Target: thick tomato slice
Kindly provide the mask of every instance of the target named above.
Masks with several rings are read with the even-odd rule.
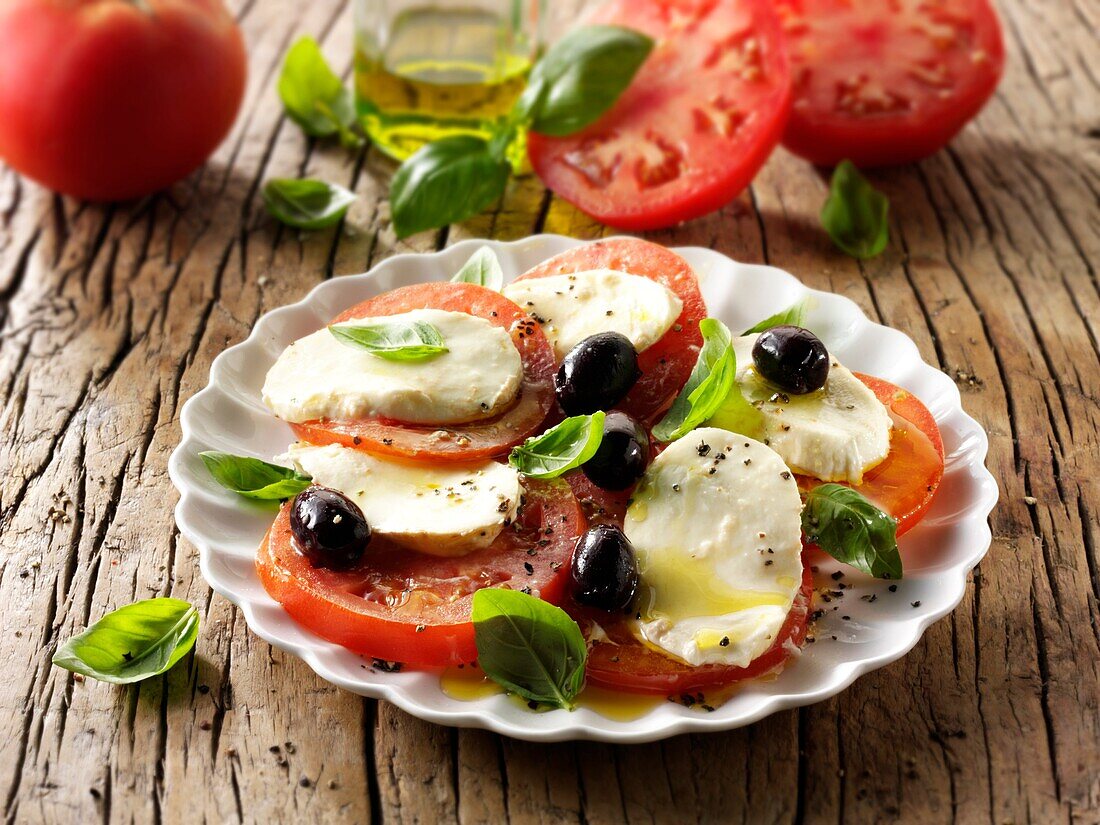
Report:
[[[862,168],[912,162],[932,154],[951,140],[979,111],[996,88],[1003,69],[1004,51],[1000,26],[989,0],[776,0],[788,38],[794,93],[792,112],[783,141],[788,149],[812,162],[831,166],[846,158]]]
[[[790,109],[790,72],[780,25],[770,0],[612,0],[598,7],[588,22],[621,25],[652,35],[657,44],[625,93],[598,122],[573,136],[554,138],[532,133],[527,144],[532,165],[549,188],[594,218],[632,231],[665,227],[706,214],[729,202],[746,187],[780,140]]]
[[[893,421],[890,450],[885,460],[864,475],[862,484],[855,488],[880,508],[897,519],[899,536],[916,526],[931,504],[944,472],[944,452],[941,435],[932,415],[922,402],[909,392],[885,380],[857,373],[857,377],[867,385],[888,410]],[[822,484],[818,479],[798,476],[799,486],[804,490]]]
[[[291,425],[300,439],[318,445],[337,443],[377,453],[440,461],[467,461],[501,455],[538,430],[554,403],[553,378],[555,367],[553,350],[541,330],[520,308],[497,292],[477,285],[448,283],[419,284],[395,289],[363,302],[337,316],[334,323],[358,318],[398,314],[420,308],[431,308],[463,312],[483,318],[507,330],[521,356],[524,375],[518,398],[508,410],[494,418],[462,425],[434,426],[408,424],[384,418],[367,418],[341,421],[326,419]]]
[[[683,303],[683,309],[675,324],[663,337],[640,354],[639,365],[643,374],[618,408],[646,421],[668,406],[686,382],[694,366],[702,340],[698,323],[706,317],[706,308],[693,270],[683,258],[663,246],[639,239],[620,238],[586,244],[553,257],[520,276],[519,280],[604,268],[621,271],[655,280],[676,294]]]
[[[470,614],[473,592],[484,587],[501,586],[529,590],[550,603],[563,599],[574,545],[585,524],[582,512],[566,483],[528,480],[525,502],[517,521],[486,549],[456,558],[434,557],[395,547],[376,536],[358,566],[341,572],[315,567],[293,547],[289,521],[289,504],[284,504],[257,555],[256,566],[265,589],[295,620],[316,634],[364,656],[422,666],[442,666],[473,662],[477,656]]]
[[[588,682],[604,687],[631,692],[666,695],[693,694],[698,691],[724,687],[778,670],[805,641],[813,589],[812,573],[807,564],[804,568],[802,585],[786,621],[772,646],[744,668],[717,665],[691,666],[672,659],[646,646],[635,638],[625,618],[607,622],[607,614],[578,614],[583,628],[585,619],[596,619],[608,638],[591,642],[586,673]]]

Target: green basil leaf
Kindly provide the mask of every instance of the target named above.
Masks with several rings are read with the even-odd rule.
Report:
[[[497,257],[491,248],[487,246],[481,246],[467,261],[451,281],[455,283],[471,283],[499,291],[503,288],[503,271]]]
[[[395,173],[390,190],[392,219],[397,236],[402,238],[420,231],[461,221],[479,213],[503,195],[511,166],[505,160],[494,156],[487,141],[471,135],[459,135],[435,141],[424,146],[405,161]]]
[[[676,440],[696,428],[716,413],[735,385],[736,359],[729,330],[722,322],[712,318],[706,318],[699,322],[704,342],[688,380],[666,414],[652,429],[654,437],[663,442]]]
[[[193,647],[198,634],[199,616],[197,608],[179,599],[163,597],[139,601],[109,613],[81,633],[71,638],[59,647],[52,659],[54,665],[98,680],[118,684],[132,683],[166,672]]]
[[[877,578],[900,579],[904,573],[896,537],[897,521],[875,506],[857,491],[841,484],[827,483],[811,489],[806,495],[802,517],[802,528],[808,542],[816,544],[834,558]]]
[[[598,120],[616,101],[629,85],[654,46],[654,41],[642,33],[616,26],[594,25],[574,29],[551,47],[532,69],[527,88],[516,104],[518,115],[527,120],[534,131],[550,136],[563,136],[575,133]]]
[[[763,413],[744,396],[740,386],[735,379],[726,397],[711,416],[705,422],[705,426],[718,428],[748,436],[755,439],[763,438],[765,421]]]
[[[540,435],[529,438],[521,445],[513,448],[509,457],[509,464],[527,476],[543,479],[556,478],[569,471],[580,466],[594,455],[602,441],[605,413],[601,411],[588,415],[571,416]]]
[[[363,325],[336,325],[327,327],[331,334],[339,341],[345,345],[366,350],[375,356],[392,361],[418,361],[427,359],[449,351],[442,336],[434,326],[422,321],[395,321]]]
[[[255,458],[214,451],[198,453],[208,471],[219,484],[247,498],[269,501],[292,498],[311,484],[311,478],[292,469],[272,464]]]
[[[574,707],[574,699],[583,687],[587,648],[579,627],[563,610],[537,598],[514,590],[484,588],[474,593],[472,614],[479,665],[489,677],[507,689],[529,700],[567,709]]]
[[[277,88],[287,114],[308,136],[323,137],[338,133],[342,143],[351,149],[362,144],[363,139],[351,130],[357,120],[352,93],[327,64],[316,40],[309,36],[303,36],[295,42],[285,56]]]
[[[885,249],[888,239],[888,216],[889,202],[885,195],[874,188],[850,161],[844,160],[834,170],[831,181],[830,193],[822,209],[820,217],[823,225],[836,246],[846,253],[856,258],[865,259],[877,256]]]
[[[742,333],[743,336],[761,333],[776,326],[789,325],[803,327],[808,308],[808,300],[804,299],[795,303],[783,310],[759,322]]]
[[[355,194],[341,186],[314,179],[272,179],[267,182],[261,192],[268,212],[281,222],[292,227],[305,230],[321,229],[335,224],[345,215],[349,207],[358,198]]]

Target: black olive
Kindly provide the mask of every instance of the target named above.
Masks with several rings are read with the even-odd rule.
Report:
[[[566,355],[555,377],[555,388],[559,405],[567,415],[580,415],[608,409],[624,398],[640,376],[637,352],[628,338],[616,332],[604,332],[585,338]]]
[[[822,341],[809,330],[796,326],[784,325],[774,327],[760,334],[752,350],[753,362],[760,375],[784,391],[793,394],[805,394],[820,389],[825,385],[830,368],[829,355]]]
[[[300,492],[291,503],[290,524],[296,547],[316,567],[323,567],[336,570],[349,568],[361,558],[371,538],[371,530],[360,508],[340,491],[314,485]]]
[[[598,524],[586,531],[579,539],[572,558],[571,571],[573,599],[579,604],[609,611],[621,610],[627,607],[633,598],[638,585],[638,570],[633,546],[620,528],[610,524]]]
[[[644,428],[628,415],[620,412],[610,412],[605,417],[602,440],[595,454],[581,467],[584,473],[596,486],[609,490],[624,490],[636,482],[645,471],[649,457],[649,440]]]

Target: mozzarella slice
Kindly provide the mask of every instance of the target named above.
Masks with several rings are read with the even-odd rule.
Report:
[[[519,473],[507,465],[489,461],[473,464],[427,464],[387,459],[338,445],[314,446],[297,442],[280,458],[312,477],[315,483],[341,491],[359,506],[374,532],[410,549],[437,556],[460,556],[488,546],[515,517],[520,505],[522,490]]]
[[[801,502],[795,478],[776,453],[758,441],[717,428],[701,428],[672,443],[650,466],[627,511],[623,529],[636,549],[640,577],[637,631],[644,641],[692,665],[719,664],[745,667],[774,643],[801,585]]]
[[[540,325],[553,346],[558,362],[583,339],[600,332],[618,331],[630,340],[639,353],[659,340],[672,326],[682,311],[682,302],[676,294],[652,279],[613,270],[599,269],[518,281],[504,287],[503,294],[528,312]]]
[[[745,336],[734,341],[738,367],[737,380],[745,396],[764,416],[764,440],[795,472],[827,481],[846,481],[859,485],[865,472],[881,462],[889,452],[892,421],[886,409],[870,389],[833,357],[826,383],[821,390],[803,395],[785,394],[757,373],[753,364],[751,352],[757,336]]]
[[[447,424],[464,423],[493,416],[509,406],[516,397],[523,379],[522,360],[507,331],[481,318],[464,313],[432,309],[420,309],[393,316],[357,319],[340,325],[349,326],[398,321],[424,321],[436,327],[449,351],[422,361],[391,361],[342,343],[324,328],[289,345],[268,372],[263,390],[263,402],[283,421],[302,422],[325,418],[341,420],[377,416],[418,424]]]

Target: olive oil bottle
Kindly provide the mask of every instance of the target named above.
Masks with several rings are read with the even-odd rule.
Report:
[[[379,149],[400,160],[407,157],[427,142],[455,134],[490,135],[495,122],[506,115],[526,85],[526,79],[538,47],[538,8],[542,3],[508,0],[460,5],[439,0],[428,6],[382,0],[358,0],[355,82],[357,107],[365,130]]]

